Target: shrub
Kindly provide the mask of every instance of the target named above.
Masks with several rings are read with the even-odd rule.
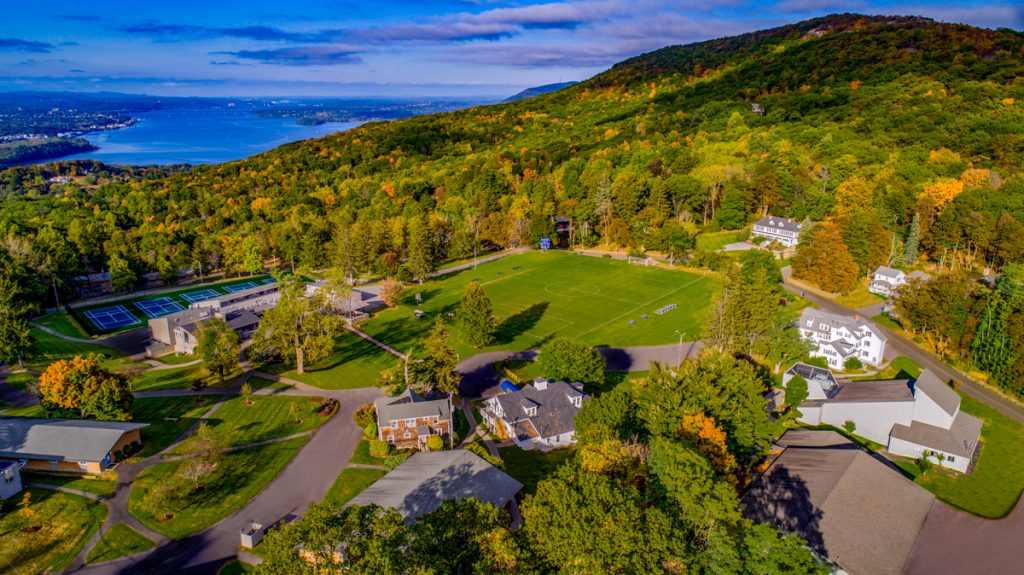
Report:
[[[360,407],[355,413],[353,417],[356,424],[363,428],[365,428],[371,425],[376,425],[376,417],[375,408],[373,403],[369,403]]]
[[[503,469],[504,465],[503,460],[493,457],[484,446],[477,442],[473,442],[468,444],[465,448],[469,451],[477,455],[495,467]]]
[[[386,441],[378,439],[374,439],[369,441],[369,454],[374,457],[380,458],[384,458],[388,456],[390,452],[390,446]]]
[[[383,465],[387,471],[391,471],[411,456],[412,452],[406,451],[402,451],[390,456],[385,460]]]
[[[372,423],[366,426],[365,425],[363,432],[365,437],[373,439],[377,439],[378,435],[378,429],[376,424]]]
[[[853,371],[858,370],[863,368],[864,366],[861,360],[856,357],[851,357],[846,360],[844,364],[844,368],[848,371]]]
[[[856,431],[856,423],[852,420],[846,420],[843,425],[843,428],[847,433],[852,434]]]
[[[438,451],[444,449],[444,441],[440,436],[432,435],[427,438],[427,446],[430,451]]]

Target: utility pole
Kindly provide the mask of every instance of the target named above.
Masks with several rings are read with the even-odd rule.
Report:
[[[680,336],[678,349],[678,353],[677,366],[681,366],[683,359],[682,351],[683,347],[683,341],[684,333],[679,331],[680,330],[675,330],[678,335]]]
[[[55,280],[55,276],[51,278],[53,288],[56,306],[56,311],[60,311],[60,305],[58,292]]]

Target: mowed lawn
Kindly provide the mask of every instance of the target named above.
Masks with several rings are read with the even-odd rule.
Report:
[[[181,461],[157,464],[147,469],[135,480],[130,496],[129,511],[152,530],[173,538],[182,537],[201,530],[234,513],[254,497],[278,475],[309,438],[300,437],[227,453],[214,471],[205,481],[201,490],[195,492],[187,482],[178,476]],[[160,482],[174,482],[180,491],[170,504],[170,516],[157,518],[147,504],[145,496]]]
[[[382,312],[362,327],[365,332],[402,351],[416,348],[426,336],[435,316],[440,315],[451,324],[457,348],[463,358],[478,352],[465,344],[456,318],[448,317],[449,312],[456,314],[467,283],[479,281],[492,302],[498,322],[497,340],[489,349],[534,349],[554,337],[569,337],[594,346],[625,346],[667,344],[678,340],[677,330],[692,338],[700,334],[707,310],[718,285],[716,278],[679,271],[628,264],[624,261],[571,254],[566,252],[530,252],[485,264],[420,285],[410,285],[405,304]],[[677,304],[675,309],[660,315],[654,311],[669,304]],[[417,309],[427,312],[425,318],[417,319],[413,312]],[[422,293],[422,303],[415,303],[415,293]]]
[[[44,572],[58,572],[66,568],[100,526],[107,514],[107,507],[102,503],[75,495],[42,489],[29,488],[27,492],[31,494],[31,517],[16,508],[16,504],[21,501],[22,495],[18,495],[15,501],[6,502],[4,511],[0,517],[0,572],[12,575],[32,575]]]
[[[361,468],[344,468],[324,498],[323,502],[340,506],[354,498],[376,481],[386,474],[385,469]]]
[[[133,411],[134,421],[148,423],[149,426],[141,430],[143,448],[134,458],[143,458],[153,455],[170,445],[196,423],[199,419],[219,398],[215,396],[202,395],[200,396],[188,396],[145,398],[138,398],[133,401]]]
[[[324,360],[305,367],[305,373],[299,374],[294,368],[278,363],[262,365],[258,368],[263,371],[295,380],[324,389],[350,389],[372,387],[378,384],[382,370],[399,366],[399,359],[375,345],[349,332],[345,331],[336,338],[335,348],[330,356]]]
[[[329,419],[317,413],[323,399],[318,397],[296,396],[254,396],[247,399],[240,396],[230,399],[214,412],[207,421],[213,433],[223,439],[228,447],[244,445],[304,432],[317,428]],[[188,451],[190,440],[186,440],[172,451],[173,454],[182,454]],[[294,416],[290,410],[292,405],[298,406],[299,412]]]
[[[155,543],[145,536],[139,533],[127,525],[118,523],[112,526],[102,536],[88,554],[86,562],[91,564],[100,563],[145,551],[153,547]]]

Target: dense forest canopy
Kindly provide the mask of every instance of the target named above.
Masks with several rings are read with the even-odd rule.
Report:
[[[554,216],[572,219],[572,242],[686,253],[700,229],[739,228],[765,212],[817,221],[832,216],[845,184],[857,177],[863,189],[842,236],[863,272],[880,258],[863,244],[880,238],[903,243],[917,214],[920,249],[925,256],[968,246],[976,261],[997,265],[1022,258],[1022,250],[1000,250],[993,238],[1017,230],[1024,217],[1024,179],[1017,173],[1024,151],[1024,36],[1017,32],[938,23],[926,19],[837,15],[756,33],[656,51],[627,61],[579,85],[528,100],[365,126],[324,138],[290,144],[239,162],[199,167],[165,177],[117,181],[85,189],[76,181],[48,186],[44,194],[6,189],[0,219],[12,264],[42,272],[25,274],[43,284],[89,270],[119,269],[124,288],[143,272],[194,267],[236,269],[253,253],[311,267],[340,266],[348,273],[418,276],[402,263],[465,256],[478,247],[525,245],[552,233]],[[39,284],[26,289],[45,297]]]

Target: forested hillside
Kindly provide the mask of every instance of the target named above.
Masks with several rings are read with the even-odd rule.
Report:
[[[42,297],[51,274],[60,282],[81,271],[120,268],[120,278],[187,267],[238,269],[252,252],[312,267],[339,265],[347,272],[420,277],[438,260],[471,254],[474,247],[525,245],[553,232],[555,216],[571,218],[573,233],[562,241],[689,253],[699,231],[740,228],[764,212],[831,223],[862,274],[879,264],[917,255],[967,267],[998,266],[1024,258],[1024,241],[1001,241],[1024,235],[1024,178],[1018,174],[1024,153],[1024,35],[1010,30],[988,30],[921,19],[838,15],[746,35],[660,50],[626,61],[582,84],[523,101],[371,125],[320,139],[292,144],[239,162],[201,167],[160,179],[111,183],[85,193],[73,183],[22,196],[7,189],[0,215],[12,264],[28,270],[25,289]]]

